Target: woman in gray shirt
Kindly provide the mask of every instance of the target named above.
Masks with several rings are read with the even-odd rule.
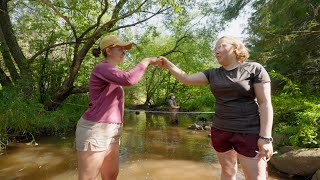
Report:
[[[200,85],[209,84],[212,92],[216,99],[215,109],[215,113],[211,130],[211,142],[217,154],[222,170],[221,175],[221,179],[236,179],[237,167],[237,158],[239,160],[246,179],[266,179],[266,164],[265,160],[270,158],[273,153],[272,138],[273,110],[271,102],[271,98],[270,77],[264,68],[260,64],[252,62],[244,62],[249,56],[248,50],[240,40],[231,36],[223,36],[217,42],[214,51],[216,58],[222,67],[214,68],[190,75],[185,73],[164,57],[160,57],[161,67],[167,68],[179,81],[185,84]]]

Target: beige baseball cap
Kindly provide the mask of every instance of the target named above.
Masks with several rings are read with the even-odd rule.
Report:
[[[100,49],[102,50],[108,47],[114,47],[119,46],[117,47],[122,47],[126,50],[128,50],[132,48],[132,43],[130,42],[125,42],[121,40],[118,36],[114,35],[108,35],[104,37],[103,38],[100,43]]]

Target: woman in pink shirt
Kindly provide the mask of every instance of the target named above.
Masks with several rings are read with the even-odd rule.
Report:
[[[102,39],[98,48],[93,49],[93,55],[97,57],[102,53],[104,57],[103,61],[96,65],[92,71],[90,79],[90,85],[89,92],[90,102],[89,107],[78,122],[76,132],[76,143],[78,163],[78,174],[80,180],[95,179],[101,174],[102,179],[116,179],[119,171],[119,157],[120,137],[122,133],[122,129],[124,106],[124,92],[122,86],[130,86],[136,84],[142,77],[149,64],[155,64],[157,60],[156,57],[144,59],[129,71],[123,71],[115,67],[124,60],[126,50],[132,49],[132,44],[128,42],[123,42],[119,37],[112,35],[108,35]]]

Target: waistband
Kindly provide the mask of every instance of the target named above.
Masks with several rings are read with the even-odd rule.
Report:
[[[103,124],[114,124],[123,126],[123,123],[119,123],[107,122],[100,122],[92,121],[85,119],[82,117],[79,119],[82,120],[92,123]]]

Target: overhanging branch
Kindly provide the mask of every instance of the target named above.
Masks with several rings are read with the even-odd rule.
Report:
[[[59,16],[65,20],[70,27],[74,35],[75,39],[77,39],[77,34],[74,26],[71,22],[68,17],[64,15],[57,9],[56,9],[54,5],[52,4],[47,0],[40,0],[49,7]]]
[[[85,93],[89,92],[89,85],[84,85],[82,86],[75,86],[71,92],[71,94]]]
[[[168,8],[164,9],[159,9],[159,11],[158,11],[152,15],[147,18],[140,21],[138,21],[134,23],[126,25],[116,27],[116,28],[110,30],[109,32],[111,32],[124,28],[134,26],[141,23],[146,21],[159,14],[167,10]]]
[[[29,65],[33,63],[33,62],[38,56],[52,48],[54,48],[60,46],[72,44],[74,44],[77,42],[66,42],[64,43],[60,43],[49,46],[39,51],[32,56],[28,61],[28,63]]]
[[[107,12],[109,5],[108,0],[104,0],[105,4],[104,8],[100,14],[97,19],[97,22],[93,25],[91,26],[86,30],[79,36],[79,39],[83,39],[85,35],[91,31],[92,30],[98,27],[99,27],[99,24],[100,26],[102,16]]]
[[[178,47],[184,43],[182,41],[189,36],[185,35],[183,36],[177,40],[177,41],[174,47],[170,50],[160,55],[161,56],[166,56],[174,52],[179,52],[184,54],[185,53],[179,50],[177,50]]]

